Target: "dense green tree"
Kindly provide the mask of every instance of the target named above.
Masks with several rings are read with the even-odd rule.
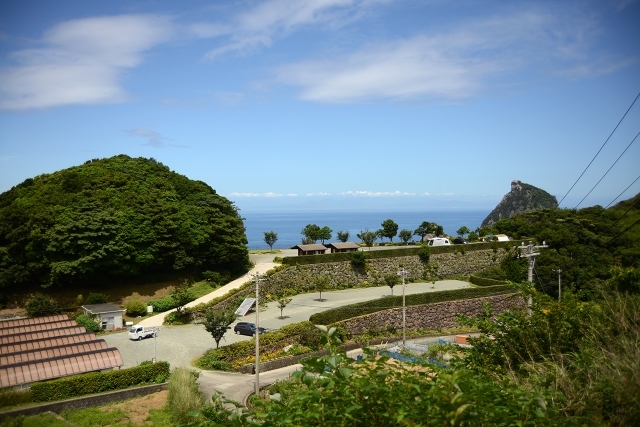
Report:
[[[404,229],[398,233],[398,237],[405,243],[405,245],[412,239],[413,233],[410,231],[412,230]]]
[[[321,233],[321,229],[318,225],[314,224],[308,224],[302,229],[301,233],[304,237],[306,242],[316,243],[320,238]]]
[[[176,287],[171,291],[170,295],[174,302],[176,310],[178,316],[180,316],[185,305],[194,300],[195,296],[190,288],[190,283],[186,282]]]
[[[423,221],[418,228],[414,231],[414,235],[420,235],[423,241],[427,234],[432,234],[436,236],[444,235],[444,230],[442,226],[436,223],[432,222]]]
[[[89,294],[86,299],[86,304],[103,304],[108,303],[108,296],[103,293],[89,293]]]
[[[337,237],[338,241],[343,242],[343,243],[347,242],[350,236],[349,231],[338,231],[337,233]]]
[[[327,277],[323,276],[319,276],[315,278],[314,282],[314,286],[315,290],[319,292],[319,299],[316,300],[321,302],[325,301],[322,297],[322,292],[328,287],[329,283],[329,281]]]
[[[374,242],[377,237],[377,233],[369,230],[368,228],[365,228],[365,230],[361,231],[357,236],[366,246],[370,248],[372,247]]]
[[[237,273],[246,271],[248,260],[244,225],[235,206],[203,182],[190,180],[152,159],[136,158],[121,155],[110,158],[90,161],[83,165],[29,179],[0,195],[0,288],[14,288],[23,284],[56,285],[110,283],[133,279],[139,280],[149,275],[208,270]]]
[[[332,236],[332,230],[327,226],[325,226],[320,229],[318,236],[318,239],[321,240],[321,243],[324,244],[325,240],[331,240]]]
[[[272,231],[268,231],[270,232],[264,232],[264,240],[266,244],[270,247],[270,250],[273,250],[273,246],[278,239],[278,234]]]
[[[471,230],[466,226],[462,226],[457,230],[457,234],[463,237],[471,232]]]
[[[204,327],[213,337],[216,343],[216,348],[219,348],[219,343],[229,329],[231,324],[236,320],[236,316],[233,311],[229,311],[210,309],[205,314],[205,318],[203,322]]]
[[[388,238],[392,243],[394,237],[397,235],[399,226],[391,219],[387,219],[381,223],[383,236]]]

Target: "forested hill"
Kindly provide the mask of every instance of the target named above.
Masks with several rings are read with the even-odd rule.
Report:
[[[556,208],[558,204],[556,198],[545,191],[532,185],[515,180],[511,184],[511,191],[505,195],[501,201],[485,219],[482,223],[482,227],[491,226],[501,219],[508,218],[518,213],[528,212],[541,209],[552,208]]]
[[[121,155],[110,158],[91,160],[82,165],[29,179],[0,195],[0,288],[11,288],[23,284],[60,285],[105,282],[127,279],[140,279],[146,274],[185,272],[204,270],[238,272],[246,270],[248,262],[244,224],[234,204],[203,182],[190,180],[153,159],[136,158]]]

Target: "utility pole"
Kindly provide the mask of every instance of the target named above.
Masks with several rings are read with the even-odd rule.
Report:
[[[533,283],[533,272],[535,264],[535,257],[541,254],[538,252],[534,252],[535,249],[546,248],[548,247],[544,240],[542,245],[535,245],[530,242],[527,246],[523,241],[521,246],[517,248],[526,250],[526,253],[520,255],[520,256],[528,258],[528,282]],[[528,314],[531,315],[532,299],[529,295],[528,302]]]
[[[259,337],[260,333],[259,324],[259,285],[262,280],[259,273],[253,275],[255,280],[256,290],[255,306],[256,308],[256,321],[255,344],[255,395],[259,397],[259,365],[260,361],[259,356]]]
[[[558,301],[562,300],[561,299],[561,276],[562,270],[563,269],[559,268],[556,270],[551,270],[558,273]]]
[[[402,330],[403,348],[407,347],[406,346],[406,315],[405,292],[405,277],[408,273],[403,267],[396,273],[402,277],[402,304],[403,308],[402,315]]]

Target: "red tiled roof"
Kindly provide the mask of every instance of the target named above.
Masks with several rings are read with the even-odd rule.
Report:
[[[64,320],[62,321],[57,321],[49,323],[22,325],[6,328],[0,329],[0,337],[9,335],[22,334],[32,332],[63,328],[77,326],[76,320]]]
[[[0,346],[0,355],[40,349],[44,348],[60,346],[91,341],[96,341],[96,336],[92,333],[82,333],[78,334],[33,340],[4,345]]]
[[[7,387],[55,378],[77,374],[113,368],[123,365],[122,359],[118,350],[114,348],[109,348],[87,353],[42,360],[31,362],[0,366],[0,387]]]
[[[10,328],[18,326],[40,324],[61,321],[68,320],[69,318],[67,315],[61,314],[59,315],[45,316],[41,317],[31,318],[25,318],[5,320],[0,320],[0,330],[6,328]]]
[[[108,348],[106,341],[101,339],[83,343],[52,347],[43,348],[41,349],[0,355],[0,366],[3,366],[53,358],[57,357],[91,352],[96,350],[100,350]]]
[[[24,341],[28,341],[45,338],[77,334],[86,332],[85,328],[81,326],[72,326],[72,327],[32,332],[20,334],[15,334],[3,336],[0,336],[0,345],[16,343]]]

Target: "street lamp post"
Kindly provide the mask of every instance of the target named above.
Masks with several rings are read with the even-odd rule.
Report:
[[[406,315],[405,292],[405,277],[407,273],[403,266],[397,273],[397,274],[402,277],[402,304],[403,308],[402,315],[402,331],[403,349],[406,345]]]
[[[256,396],[259,396],[259,355],[260,357],[259,348],[259,337],[260,333],[259,324],[259,285],[262,280],[259,273],[253,275],[255,280],[256,290],[255,302],[256,312],[256,321],[255,344],[255,392]]]

